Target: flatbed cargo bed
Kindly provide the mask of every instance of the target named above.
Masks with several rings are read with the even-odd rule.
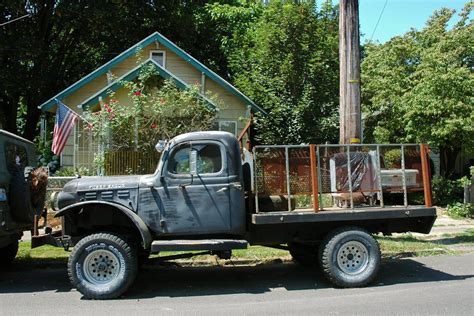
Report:
[[[418,206],[400,207],[393,206],[384,208],[378,207],[348,209],[334,208],[335,209],[328,208],[323,211],[316,212],[311,209],[303,209],[287,212],[289,211],[269,212],[252,214],[252,224],[259,225],[290,223],[306,223],[325,222],[346,221],[369,220],[407,218],[430,217],[436,220],[436,209],[433,207]]]

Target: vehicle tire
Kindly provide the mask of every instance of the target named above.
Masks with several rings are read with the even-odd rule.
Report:
[[[379,269],[381,256],[379,246],[376,240],[366,231],[357,227],[344,227],[329,233],[321,245],[319,253],[322,272],[329,281],[339,287],[361,287],[371,282],[376,276]]]
[[[305,267],[315,267],[318,263],[318,249],[317,245],[293,242],[288,244],[289,252],[293,259],[293,261]]]
[[[17,254],[19,246],[19,241],[15,241],[4,247],[0,248],[0,266],[7,266],[11,264],[15,258]]]
[[[68,265],[68,272],[71,283],[75,287],[88,299],[109,299],[116,298],[123,294],[133,282],[137,273],[137,255],[135,250],[123,239],[113,234],[107,233],[97,233],[85,237],[78,242],[74,247],[69,258]]]

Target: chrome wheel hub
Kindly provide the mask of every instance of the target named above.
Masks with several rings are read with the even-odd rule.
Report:
[[[84,275],[87,281],[95,285],[101,285],[106,284],[114,280],[118,276],[120,269],[120,263],[116,255],[112,252],[108,250],[102,249],[100,250],[96,250],[91,253],[85,258],[83,268]]]
[[[363,271],[367,267],[368,263],[369,256],[367,247],[363,244],[357,241],[350,241],[343,244],[340,248],[337,254],[337,259],[338,267],[344,272],[348,274],[357,274]]]

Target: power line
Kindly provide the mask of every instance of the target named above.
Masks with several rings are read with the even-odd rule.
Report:
[[[14,22],[22,19],[26,17],[30,17],[31,15],[32,14],[28,14],[24,15],[20,17],[14,19],[1,24],[0,23],[0,27],[1,27]]]
[[[382,9],[380,13],[379,17],[375,26],[373,32],[371,36],[370,40],[371,42],[378,26],[384,11],[388,2],[388,0],[386,0]]]

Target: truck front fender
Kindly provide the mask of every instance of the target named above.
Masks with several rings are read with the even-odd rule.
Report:
[[[135,213],[130,209],[120,204],[106,201],[86,201],[73,204],[65,207],[56,213],[54,217],[62,217],[68,214],[81,211],[82,209],[94,206],[106,206],[111,207],[117,211],[127,216],[136,228],[140,234],[141,240],[141,244],[144,249],[149,249],[152,241],[152,236],[147,226],[141,218]]]

